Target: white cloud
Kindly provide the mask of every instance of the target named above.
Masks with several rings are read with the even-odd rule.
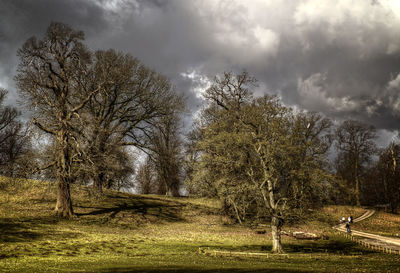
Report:
[[[400,101],[398,93],[400,89],[400,0],[204,0],[196,1],[178,0],[166,1],[120,0],[28,1],[5,0],[7,9],[0,10],[0,33],[9,37],[0,46],[0,62],[7,65],[0,73],[0,85],[8,85],[11,93],[15,88],[12,80],[16,64],[15,49],[21,46],[23,41],[31,35],[42,35],[49,21],[59,20],[85,31],[89,48],[113,48],[127,52],[140,59],[144,64],[169,77],[178,90],[187,93],[192,109],[198,109],[201,104],[201,95],[212,77],[225,71],[238,71],[245,69],[259,80],[259,86],[256,90],[257,96],[266,93],[278,93],[286,104],[309,110],[319,111],[338,119],[349,116],[372,122],[378,127],[397,128],[400,117]]]
[[[268,52],[274,55],[276,54],[279,44],[279,38],[278,34],[269,29],[264,28],[260,26],[258,26],[253,29],[254,35],[257,40],[258,43],[255,45],[257,46],[263,51]]]
[[[395,78],[390,81],[389,80],[388,87],[390,89],[396,89],[400,88],[400,73],[399,73],[396,78]]]
[[[184,78],[191,80],[192,84],[192,90],[196,97],[201,99],[204,97],[202,97],[206,90],[210,87],[212,83],[210,79],[209,78],[205,76],[200,74],[198,71],[193,69],[193,70],[182,73],[180,75]]]
[[[376,142],[379,148],[385,148],[392,142],[399,143],[400,141],[399,136],[398,138],[399,133],[398,130],[392,130],[394,131],[384,129],[378,130],[378,138]]]
[[[232,66],[243,67],[250,67],[255,63],[261,65],[275,56],[279,49],[280,43],[280,34],[277,27],[264,19],[271,9],[270,4],[266,4],[267,1],[245,1],[239,0],[225,1],[205,0],[203,1],[194,1],[186,10],[195,23],[197,30],[197,34],[207,40],[207,43],[203,44],[203,48],[209,52],[213,59],[206,60],[212,65],[219,63],[228,63]],[[221,70],[230,70],[231,68]]]
[[[361,0],[356,1],[348,0],[330,1],[310,0],[302,2],[298,5],[294,14],[294,21],[304,48],[308,49],[312,48],[314,42],[309,39],[311,34],[317,31],[323,38],[323,42],[330,44],[342,44],[350,47],[354,47],[358,50],[360,58],[365,58],[376,52],[391,54],[399,51],[398,45],[400,42],[400,38],[396,30],[400,28],[400,14],[399,1],[378,1],[374,6],[371,1]]]
[[[394,116],[400,116],[400,72],[396,77],[390,80],[387,85],[386,88],[382,94],[380,94],[381,98],[386,100],[386,104]]]
[[[348,24],[358,25],[363,29],[372,27],[377,24],[381,24],[389,26],[394,22],[399,20],[400,16],[399,9],[395,1],[379,1],[374,6],[371,1],[360,0],[356,1],[352,0],[325,1],[317,0],[307,0],[301,2],[296,9],[294,16],[295,21],[297,25],[328,24],[326,25],[333,28],[335,27]],[[339,31],[340,29],[335,30]]]
[[[10,79],[4,75],[6,74],[4,73],[2,68],[0,66],[0,88],[6,89],[6,91],[9,87],[9,85]]]
[[[354,111],[358,108],[358,104],[350,96],[338,97],[333,97],[329,96],[326,87],[326,75],[319,73],[317,73],[312,75],[308,78],[304,80],[298,78],[298,91],[301,97],[300,99],[302,103],[302,105],[311,110],[319,111],[338,112]]]
[[[0,88],[7,89],[8,85],[4,82],[6,81],[3,81],[0,77]]]

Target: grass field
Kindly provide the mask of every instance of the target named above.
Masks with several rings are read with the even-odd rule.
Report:
[[[377,211],[374,215],[367,219],[363,221],[354,224],[354,228],[360,230],[377,234],[385,236],[400,238],[400,215],[390,214],[392,213],[386,213],[382,211]]]
[[[258,257],[207,255],[199,253],[199,249],[269,253],[271,246],[268,227],[260,227],[266,230],[266,234],[257,234],[254,229],[233,224],[227,219],[219,215],[218,201],[207,199],[171,198],[153,195],[147,196],[107,191],[102,199],[89,198],[90,191],[84,188],[72,187],[72,194],[76,216],[73,220],[66,220],[55,217],[53,213],[55,202],[55,184],[28,180],[9,180],[3,177],[0,181],[0,272],[400,272],[400,256],[383,254],[363,249],[333,232],[331,228],[343,216],[352,215],[356,217],[364,211],[360,208],[332,206],[314,211],[304,221],[283,228],[287,231],[302,230],[329,236],[329,240],[301,241],[283,235],[284,248],[288,255],[272,255],[268,257]]]

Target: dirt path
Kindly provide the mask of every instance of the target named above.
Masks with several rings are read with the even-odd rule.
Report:
[[[387,248],[395,250],[400,251],[400,239],[387,237],[369,233],[364,232],[356,230],[352,230],[352,235],[355,236],[360,236],[362,241],[370,245]],[[367,210],[364,214],[354,220],[354,222],[358,222],[366,219],[374,214],[376,212],[373,210]],[[334,227],[337,230],[346,233],[347,231],[346,232],[345,224],[341,224]]]

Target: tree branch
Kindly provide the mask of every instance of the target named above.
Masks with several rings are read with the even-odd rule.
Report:
[[[35,125],[40,129],[47,133],[51,134],[52,135],[56,135],[56,132],[48,128],[47,128],[44,126],[39,122],[35,119],[32,120],[32,121],[34,125]]]

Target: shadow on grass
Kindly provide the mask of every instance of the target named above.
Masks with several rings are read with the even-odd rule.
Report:
[[[87,202],[86,204],[73,206],[77,216],[76,220],[80,221],[79,218],[85,223],[85,216],[92,216],[88,218],[90,224],[101,224],[104,219],[109,220],[115,218],[118,213],[123,212],[120,217],[126,217],[137,216],[157,221],[177,222],[185,220],[181,216],[181,212],[185,205],[184,203],[176,202],[155,197],[131,196],[120,195],[106,195],[104,201],[93,205],[92,201]],[[58,224],[61,219],[54,215],[47,216],[27,216],[15,218],[0,218],[0,242],[21,242],[39,240],[44,237],[58,238],[61,235],[54,231],[51,226]],[[43,203],[47,203],[54,200],[35,199],[33,204]],[[68,237],[73,237],[77,234],[64,234]],[[69,220],[74,222],[74,219]]]
[[[111,198],[115,199],[114,204],[107,204],[103,206],[76,206],[76,208],[85,209],[90,209],[86,212],[76,213],[77,217],[88,216],[94,216],[107,215],[111,219],[115,217],[118,213],[122,212],[126,212],[137,215],[140,215],[145,218],[148,217],[153,217],[162,220],[166,221],[171,222],[183,221],[184,219],[180,216],[180,212],[184,206],[184,205],[177,202],[171,202],[158,199],[154,198],[133,197],[121,197],[109,196],[107,198]]]
[[[369,252],[374,252],[374,251],[360,247],[360,246],[353,242],[342,239],[334,238],[330,240],[325,240],[309,242],[305,242],[303,241],[298,244],[285,244],[284,248],[287,253],[319,253],[338,254],[348,255],[359,254]]]
[[[43,225],[48,225],[55,224],[60,220],[56,217],[48,216],[50,217],[19,218],[18,220],[9,218],[0,218],[0,242],[21,242],[37,240],[45,236],[49,235],[43,231],[48,229],[47,228],[43,229]]]
[[[369,249],[367,249],[362,247],[353,242],[349,241],[339,238],[333,238],[329,240],[309,241],[300,240],[294,243],[283,243],[283,248],[286,254],[301,254],[305,253],[310,254],[315,254],[322,253],[331,254],[352,255],[366,253],[372,253],[377,252]],[[250,252],[254,252],[271,253],[272,249],[272,245],[243,245],[245,246],[233,247],[217,247],[216,246],[216,250],[227,251]],[[202,245],[201,248],[208,248],[209,246]],[[214,249],[215,247],[211,247],[209,248]]]

